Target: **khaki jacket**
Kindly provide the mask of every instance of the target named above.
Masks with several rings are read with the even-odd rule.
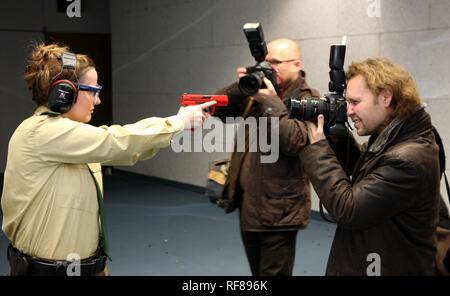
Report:
[[[93,172],[98,184],[101,186],[101,165],[132,165],[139,160],[151,158],[162,148],[168,146],[173,136],[184,128],[183,120],[175,116],[164,118],[147,118],[133,124],[96,127],[67,119],[61,116],[53,117],[41,114],[50,109],[40,106],[34,115],[23,121],[15,131],[10,140],[1,202],[3,214],[2,228],[14,247],[22,252],[42,259],[67,260],[68,255],[72,253],[79,255],[81,259],[91,257],[97,251],[99,236],[99,219],[97,193],[94,181],[89,171]]]

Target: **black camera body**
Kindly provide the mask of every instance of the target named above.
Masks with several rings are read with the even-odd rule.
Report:
[[[246,23],[243,28],[245,34],[249,45],[252,56],[254,57],[257,63],[256,66],[246,67],[247,74],[239,79],[239,88],[242,94],[247,96],[251,96],[258,92],[259,88],[266,88],[263,79],[265,77],[271,81],[278,93],[282,92],[277,81],[277,75],[269,62],[265,61],[265,58],[267,54],[267,46],[264,40],[264,36],[262,28],[259,23]]]
[[[330,69],[329,76],[330,76],[329,89],[331,93],[326,95],[322,98],[306,98],[302,99],[296,98],[287,98],[286,103],[289,113],[289,117],[304,121],[317,121],[318,114],[323,114],[326,122],[325,127],[325,133],[332,135],[341,135],[343,136],[347,134],[347,129],[345,125],[347,121],[347,106],[346,101],[343,95],[346,86],[345,73],[343,69],[346,45],[332,45],[330,51],[330,56],[329,65]]]

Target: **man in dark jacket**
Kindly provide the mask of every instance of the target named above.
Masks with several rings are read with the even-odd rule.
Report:
[[[351,151],[351,157],[358,158],[350,178],[346,175],[323,133],[324,116],[319,116],[317,124],[308,122],[308,134],[311,144],[300,153],[301,160],[321,201],[338,225],[328,261],[327,275],[434,275],[435,241],[435,231],[438,220],[439,192],[439,163],[438,148],[436,144],[429,115],[423,109],[417,88],[410,74],[401,67],[383,59],[368,59],[350,65],[347,75],[346,101],[348,105],[347,114],[352,120],[358,135],[365,136],[370,135],[369,142]]]
[[[308,141],[306,125],[302,122],[288,118],[286,106],[277,96],[269,81],[270,89],[261,90],[255,97],[256,103],[248,104],[250,99],[240,93],[237,82],[218,92],[229,95],[229,106],[222,108],[217,107],[215,115],[225,122],[227,117],[236,117],[240,116],[260,118],[265,117],[279,117],[279,157],[275,163],[262,163],[261,158],[264,154],[259,149],[255,152],[249,152],[249,133],[258,134],[258,128],[247,130],[245,141],[245,152],[233,152],[230,166],[227,189],[230,204],[226,211],[230,212],[236,208],[240,208],[240,225],[242,238],[251,269],[253,275],[292,275],[295,253],[297,231],[306,227],[308,223],[310,207],[310,185],[298,158],[298,154]],[[284,96],[307,97],[318,97],[319,93],[307,85],[304,73],[301,69],[300,49],[294,41],[280,38],[269,43],[266,59],[277,73],[284,86],[283,92]],[[244,73],[246,69],[238,68],[238,73]],[[268,92],[273,92],[276,96],[267,96]]]

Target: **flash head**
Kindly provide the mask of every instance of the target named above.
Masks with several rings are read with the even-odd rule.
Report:
[[[264,40],[264,34],[260,23],[247,23],[243,25],[243,30],[247,39],[251,53],[257,62],[262,62],[267,54],[267,48],[266,44]]]

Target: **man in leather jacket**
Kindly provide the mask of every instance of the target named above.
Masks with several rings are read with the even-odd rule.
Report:
[[[435,241],[435,231],[438,221],[439,191],[439,160],[438,151],[429,114],[425,112],[415,83],[407,71],[385,59],[377,58],[351,64],[347,73],[347,86],[345,94],[348,106],[347,114],[352,120],[359,136],[370,136],[369,141],[361,146],[355,144],[349,155],[355,160],[346,163],[354,163],[350,177],[345,173],[323,133],[324,116],[319,116],[317,124],[308,122],[308,135],[311,144],[300,152],[300,158],[322,203],[338,225],[328,261],[327,275],[434,275]]]
[[[250,99],[240,93],[237,82],[217,92],[227,94],[229,98],[228,107],[217,107],[215,115],[226,123],[226,117],[236,117],[240,116],[260,118],[265,117],[275,117],[279,119],[279,157],[275,163],[261,163],[261,157],[264,153],[259,150],[255,152],[249,152],[249,137],[246,137],[245,152],[233,152],[228,176],[227,193],[229,205],[225,210],[229,212],[240,208],[240,226],[242,238],[249,263],[253,275],[292,275],[295,256],[297,231],[306,227],[309,219],[310,203],[310,188],[309,183],[297,155],[308,143],[306,124],[288,117],[288,113],[283,101],[278,98],[269,80],[264,79],[270,89],[261,89],[255,97],[255,102],[245,111]],[[266,59],[284,82],[283,97],[318,97],[319,93],[308,86],[305,80],[305,74],[301,69],[300,49],[294,41],[286,39],[278,39],[269,43]],[[238,68],[238,73],[245,74],[245,68]],[[258,130],[251,130],[246,133],[258,134]],[[268,92],[273,92],[276,96],[268,96]]]

